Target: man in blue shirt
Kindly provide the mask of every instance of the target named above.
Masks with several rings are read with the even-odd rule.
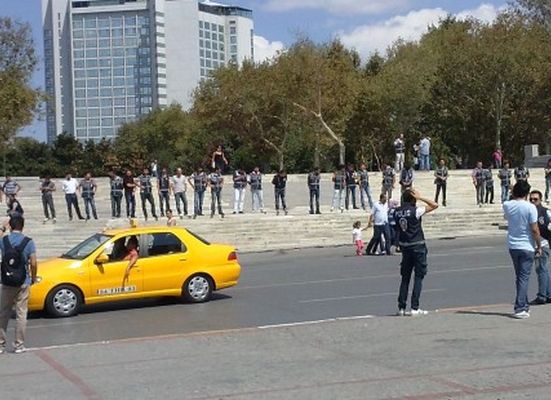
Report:
[[[31,239],[22,250],[22,260],[24,260],[27,272],[25,282],[19,287],[8,286],[3,284],[1,289],[0,304],[0,354],[5,352],[6,340],[6,332],[12,311],[15,307],[16,317],[16,326],[15,333],[14,352],[18,354],[25,351],[24,344],[30,286],[37,281],[37,271],[36,250],[34,242]],[[25,237],[22,232],[24,225],[24,217],[17,215],[10,217],[9,224],[11,232],[7,237],[12,247],[19,246]],[[0,249],[4,258],[3,240],[0,240]],[[0,230],[5,231],[5,226]]]
[[[541,256],[542,251],[540,233],[538,226],[538,212],[535,206],[527,201],[527,197],[530,192],[530,186],[527,181],[520,180],[514,185],[512,193],[512,200],[506,201],[503,205],[504,216],[508,223],[508,231],[507,240],[509,252],[513,262],[516,278],[516,297],[513,317],[519,319],[524,319],[529,318],[528,290],[530,273],[534,262],[535,255]]]

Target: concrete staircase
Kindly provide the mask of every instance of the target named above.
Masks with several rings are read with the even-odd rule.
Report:
[[[247,192],[245,202],[245,214],[232,216],[233,190],[229,183],[223,190],[223,203],[226,219],[210,218],[210,192],[205,195],[204,212],[207,216],[180,220],[179,224],[199,234],[212,242],[221,242],[233,244],[242,252],[351,244],[351,233],[353,221],[359,220],[367,226],[368,212],[360,210],[330,213],[332,193],[331,174],[323,174],[321,189],[321,215],[309,215],[306,175],[289,176],[287,195],[289,215],[275,216],[271,175],[265,178],[264,196],[267,214],[251,214],[251,195]],[[25,232],[35,239],[40,259],[60,254],[90,235],[107,227],[118,227],[127,226],[128,221],[124,219],[110,220],[108,178],[97,179],[99,187],[96,199],[99,221],[68,221],[64,197],[61,191],[61,179],[55,180],[58,190],[54,196],[58,217],[55,225],[50,221],[43,225],[43,215],[38,178],[16,178],[22,187],[19,197],[25,211],[26,224]],[[448,183],[448,207],[441,207],[434,213],[424,218],[424,228],[428,238],[445,238],[476,235],[503,235],[504,222],[499,202],[500,190],[496,179],[495,204],[480,208],[476,206],[474,190],[468,170],[451,171]],[[415,176],[415,187],[428,197],[434,197],[433,172],[418,172]],[[534,188],[545,189],[542,170],[532,170],[531,182]],[[371,186],[375,201],[380,191],[380,174],[372,173]],[[140,220],[140,224],[153,225],[165,224],[165,218],[155,222],[150,216],[150,221]],[[188,202],[192,211],[193,193],[188,191]],[[137,216],[141,217],[141,204],[137,195]],[[399,188],[394,192],[394,198],[399,198]],[[364,237],[369,238],[371,234],[368,230]],[[225,179],[231,183],[231,176]],[[171,198],[173,211],[175,206]],[[81,208],[84,214],[82,201]]]

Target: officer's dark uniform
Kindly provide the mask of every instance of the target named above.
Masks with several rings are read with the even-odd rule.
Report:
[[[475,182],[476,192],[476,204],[480,206],[484,201],[485,183],[485,174],[483,169],[481,168],[476,167],[473,172],[473,177]]]
[[[498,176],[501,182],[501,202],[503,203],[509,200],[510,187],[512,175],[512,172],[507,168],[503,168],[498,171]]]
[[[447,196],[447,178],[449,173],[447,166],[438,166],[434,173],[435,179],[434,184],[435,182],[436,187],[435,202],[438,202],[440,194],[442,191],[443,205],[446,206]]]
[[[223,178],[221,174],[217,172],[212,172],[208,177],[211,189],[211,219],[214,215],[216,210],[216,206],[218,207],[218,211],[219,215],[223,218],[224,214],[222,210],[221,199],[221,193],[223,181]]]
[[[549,275],[548,264],[550,254],[550,250],[548,246],[544,246],[542,249],[543,255],[535,258],[536,270],[538,277],[538,291],[536,300],[541,304],[551,302],[551,284]],[[548,209],[540,204],[541,205],[536,206],[538,213],[538,225],[541,237],[551,243],[551,232],[549,229],[549,225],[551,221],[548,215]]]
[[[286,202],[285,198],[286,194],[286,189],[287,175],[276,174],[271,182],[274,186],[275,204],[276,214],[279,215],[280,205],[281,200],[281,207],[284,211],[286,215],[288,214]]]
[[[354,170],[346,169],[346,189],[345,206],[348,211],[351,198],[352,204],[353,209],[358,209],[356,202],[356,195],[357,175]]]
[[[94,197],[95,194],[94,189],[96,185],[93,179],[88,180],[86,179],[81,179],[80,185],[82,192],[82,196],[85,205],[86,219],[90,219],[90,208],[94,219],[98,219],[96,209]]]
[[[121,204],[123,193],[124,186],[122,177],[117,176],[112,177],[114,178],[110,178],[110,194],[112,214],[112,218],[120,218],[121,214]]]
[[[152,192],[152,187],[151,176],[142,174],[138,178],[139,183],[140,187],[140,194],[142,206],[142,211],[145,219],[147,220],[148,216],[146,205],[146,201],[150,203],[151,211],[153,217],[154,217],[157,221],[158,217],[156,213],[155,204]]]
[[[193,181],[194,189],[194,217],[203,215],[203,208],[204,194],[206,190],[207,182],[207,176],[205,172],[194,172],[191,177]]]
[[[516,182],[523,181],[527,181],[530,176],[529,170],[525,166],[521,166],[516,168],[515,167],[514,174]]]
[[[383,172],[382,190],[382,194],[386,194],[387,195],[387,199],[391,199],[392,198],[392,194],[394,181],[395,173],[392,167],[387,167]]]
[[[340,208],[342,213],[344,209],[344,202],[343,193],[346,189],[346,174],[343,170],[338,170],[335,174],[334,179],[333,177],[334,183],[334,192],[332,206],[331,210],[336,208]]]
[[[170,184],[171,178],[167,175],[162,175],[158,180],[159,191],[160,211],[162,218],[165,214],[165,209],[168,210],[170,209]]]
[[[315,214],[321,214],[320,211],[319,201],[320,195],[320,174],[316,171],[311,171],[308,176],[308,183],[310,202],[310,214],[314,214],[314,202],[315,204]]]
[[[361,169],[358,173],[360,188],[360,195],[361,205],[362,209],[366,209],[365,199],[368,199],[369,208],[372,209],[373,207],[373,203],[371,195],[370,187],[369,182],[369,173],[367,169]]]
[[[53,190],[55,190],[55,185],[52,181],[48,179],[48,180],[44,179],[41,183],[40,189],[42,193],[42,201],[45,218],[49,219],[51,215],[55,223],[56,214],[53,197]]]
[[[494,202],[494,183],[493,174],[490,168],[484,170],[484,174],[485,190],[486,191],[485,196],[485,201],[486,205],[489,201],[492,205]]]
[[[262,173],[254,171],[249,174],[249,182],[251,190],[252,204],[252,211],[254,212],[259,211],[264,212],[263,192],[262,183]]]
[[[407,169],[402,169],[401,174],[400,172],[400,177],[401,193],[405,192],[407,190],[412,188],[413,182],[413,170],[414,169],[411,168]]]
[[[398,300],[399,309],[406,309],[409,287],[412,271],[415,275],[414,284],[411,301],[411,307],[413,311],[419,309],[419,301],[421,293],[423,279],[427,272],[427,251],[424,234],[422,227],[422,220],[416,216],[417,206],[407,203],[396,210],[395,217],[398,227],[398,241],[402,251],[401,274],[402,278]]]

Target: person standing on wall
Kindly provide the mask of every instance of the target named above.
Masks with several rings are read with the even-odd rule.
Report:
[[[40,185],[40,190],[42,194],[42,201],[44,213],[44,224],[52,218],[52,221],[55,225],[56,221],[56,212],[53,197],[53,193],[56,189],[55,183],[52,181],[49,175],[45,175]]]
[[[126,170],[125,174],[123,178],[124,193],[126,206],[126,210],[127,218],[136,218],[135,211],[136,207],[136,203],[135,192],[137,185],[131,170]]]
[[[280,204],[281,202],[281,207],[286,215],[288,215],[286,200],[286,191],[287,175],[284,170],[280,170],[272,179],[272,184],[274,185],[275,207],[276,211],[276,215],[280,215]]]
[[[446,202],[447,194],[447,181],[449,173],[446,165],[445,160],[441,159],[439,162],[438,166],[434,173],[435,179],[434,184],[435,182],[436,187],[435,202],[438,203],[440,192],[442,192],[442,197],[443,201],[442,204],[445,208],[447,204]]]
[[[233,175],[234,199],[234,209],[233,214],[244,214],[244,209],[245,191],[247,184],[247,176],[246,172],[242,169],[236,169]]]
[[[402,170],[404,166],[405,158],[405,151],[406,147],[405,142],[404,135],[402,132],[394,142],[395,156],[396,156],[395,161],[395,166],[394,168],[396,172]]]
[[[124,188],[124,184],[123,179],[112,171],[109,172],[110,185],[110,189],[111,211],[112,211],[111,216],[113,218],[121,218],[121,205],[123,194]]]
[[[501,183],[501,202],[502,204],[509,200],[510,194],[510,188],[512,176],[512,172],[509,168],[509,162],[504,160],[503,168],[498,171],[498,177]]]
[[[170,201],[171,179],[169,175],[167,168],[163,168],[157,182],[158,186],[158,190],[160,207],[160,213],[163,218],[165,214],[164,211],[170,209]]]
[[[309,214],[321,214],[320,209],[320,180],[321,182],[320,168],[316,168],[308,174],[307,183],[309,190],[309,203],[310,207]]]
[[[263,193],[262,180],[263,176],[258,166],[248,175],[248,182],[250,186],[251,191],[252,203],[252,209],[253,213],[259,211],[265,214],[263,197]]]

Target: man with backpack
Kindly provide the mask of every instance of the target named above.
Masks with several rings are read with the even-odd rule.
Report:
[[[19,215],[14,215],[9,219],[10,234],[4,236],[0,242],[0,248],[2,256],[0,267],[2,284],[0,299],[0,354],[5,352],[6,342],[6,332],[13,308],[15,309],[16,317],[16,323],[14,347],[14,352],[17,354],[25,352],[24,344],[30,286],[37,281],[37,271],[36,250],[34,242],[23,234],[24,218]],[[6,232],[6,225],[0,229]]]
[[[549,228],[551,221],[551,211],[542,205],[542,192],[535,190],[530,193],[529,198],[530,202],[536,207],[538,214],[538,226],[541,237],[541,246],[542,250],[541,255],[535,258],[536,271],[538,279],[538,290],[537,297],[529,303],[532,305],[539,305],[549,303],[551,303],[551,286],[548,266],[548,262],[550,254],[550,247],[549,242],[551,239],[551,232]]]

